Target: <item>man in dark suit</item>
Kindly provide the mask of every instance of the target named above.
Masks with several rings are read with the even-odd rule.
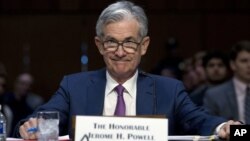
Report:
[[[204,106],[208,109],[211,114],[224,117],[224,118],[234,120],[239,120],[244,122],[248,124],[250,124],[250,120],[247,120],[247,118],[250,118],[246,116],[246,112],[247,112],[245,104],[250,103],[250,99],[246,98],[248,97],[247,90],[250,86],[250,42],[248,41],[241,41],[234,45],[231,50],[230,57],[230,65],[234,73],[234,77],[231,80],[213,88],[209,89],[205,95],[204,100]]]
[[[72,115],[117,115],[121,116],[132,115],[165,115],[169,120],[169,134],[195,134],[206,135],[213,134],[217,126],[217,133],[223,138],[228,138],[229,124],[239,124],[232,121],[226,122],[224,119],[208,115],[200,109],[194,106],[187,94],[182,83],[176,80],[159,76],[151,75],[141,71],[138,68],[141,58],[146,53],[150,40],[147,34],[148,29],[147,18],[142,8],[127,1],[121,1],[110,5],[102,12],[97,22],[95,42],[106,64],[106,68],[101,70],[87,72],[65,76],[60,85],[58,90],[48,103],[40,107],[36,111],[31,117],[33,117],[37,111],[52,110],[56,110],[60,112],[60,135],[69,134],[69,128]],[[37,123],[35,118],[31,118],[23,123],[17,129],[22,137],[26,139],[33,139],[37,138],[37,134],[30,134],[26,131],[32,127],[36,127]],[[119,91],[115,92],[117,88]]]

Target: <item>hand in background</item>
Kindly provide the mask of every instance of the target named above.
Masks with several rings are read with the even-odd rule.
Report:
[[[30,118],[30,119],[20,126],[19,131],[20,134],[23,139],[36,139],[38,138],[37,127],[37,119],[35,118]]]

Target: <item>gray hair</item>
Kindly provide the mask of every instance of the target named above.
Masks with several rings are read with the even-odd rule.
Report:
[[[137,20],[139,24],[139,36],[142,37],[146,36],[148,31],[148,21],[145,13],[143,9],[140,7],[131,2],[127,1],[120,1],[110,5],[105,9],[103,11],[99,17],[96,26],[96,32],[97,36],[101,37],[104,36],[103,29],[104,26],[110,23],[118,22],[123,20],[127,18],[132,18]]]

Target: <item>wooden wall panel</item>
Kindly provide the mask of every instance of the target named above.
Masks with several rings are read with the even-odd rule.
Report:
[[[0,37],[1,54],[1,59],[6,65],[11,80],[15,80],[14,79],[18,73],[22,72],[22,60],[23,50],[22,52],[24,46],[30,46],[30,58],[31,62],[30,71],[35,77],[36,81],[35,89],[40,93],[47,95],[51,95],[58,85],[63,76],[63,75],[71,73],[80,71],[80,59],[81,53],[80,49],[81,43],[87,41],[87,32],[82,23],[82,16],[66,16],[58,15],[56,16],[24,16],[2,17]]]
[[[208,14],[206,20],[206,26],[204,27],[206,34],[206,38],[205,36],[206,41],[205,45],[206,45],[205,49],[219,49],[227,51],[229,51],[231,46],[237,42],[237,41],[244,40],[250,40],[250,26],[249,28],[250,22],[250,16],[247,14]]]
[[[105,66],[101,56],[94,44],[95,28],[96,21],[102,9],[114,0],[103,1],[87,0],[40,0],[36,1],[28,0],[23,1],[19,0],[0,0],[0,61],[5,64],[9,75],[10,82],[12,82],[19,72],[23,71],[22,59],[24,47],[29,46],[30,50],[31,63],[30,70],[35,77],[36,81],[34,91],[48,98],[56,90],[63,75],[81,71],[80,56],[81,58],[81,51],[80,47],[83,42],[88,45],[89,65],[89,70],[101,68]],[[156,0],[147,0],[143,1],[137,0],[133,0],[138,4],[142,5],[145,8],[149,18],[149,34],[151,37],[151,43],[148,52],[142,61],[141,67],[148,72],[156,65],[158,61],[165,57],[165,48],[168,38],[175,37],[178,41],[179,45],[176,52],[176,55],[184,58],[189,57],[201,50],[208,49],[221,49],[227,52],[232,44],[242,39],[250,39],[250,2],[246,0],[239,1],[235,0],[220,0],[222,1],[212,0],[208,1],[204,0]]]

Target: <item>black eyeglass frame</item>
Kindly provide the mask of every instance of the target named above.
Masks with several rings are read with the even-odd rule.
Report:
[[[110,40],[102,41],[102,44],[104,48],[106,51],[115,52],[118,50],[119,46],[121,46],[124,51],[128,53],[135,53],[141,44],[144,38],[141,38],[143,39],[139,42],[137,42],[126,40],[125,40],[121,42],[119,42],[115,40]],[[104,44],[108,42],[112,42],[118,44],[115,46],[111,47],[107,45]],[[131,43],[136,44],[136,47],[126,46],[126,45],[124,46],[125,43]],[[112,49],[114,50],[109,50]]]

